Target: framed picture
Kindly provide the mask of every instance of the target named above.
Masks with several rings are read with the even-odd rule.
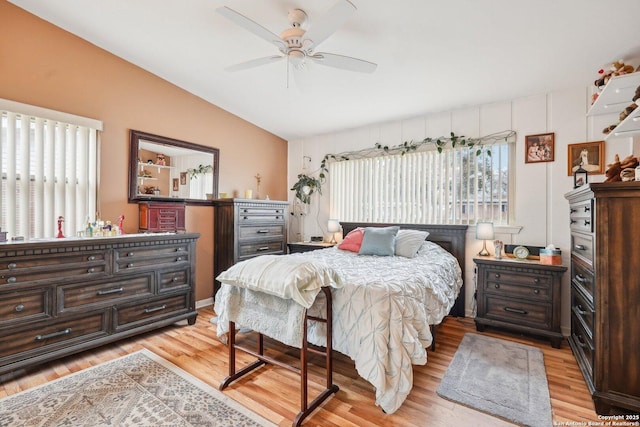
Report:
[[[554,161],[554,133],[546,133],[544,134],[527,135],[525,138],[525,163],[534,163]]]
[[[577,169],[582,165],[583,169],[587,171],[588,174],[603,174],[605,170],[604,159],[604,141],[597,141],[595,142],[591,142],[572,144],[568,144],[568,175],[572,176]]]
[[[179,179],[177,178],[173,178],[172,183],[172,187],[173,191],[179,191]]]
[[[181,172],[180,175],[180,184],[182,185],[186,185],[187,181],[187,173],[185,172]]]

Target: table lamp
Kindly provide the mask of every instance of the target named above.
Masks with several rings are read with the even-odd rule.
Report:
[[[483,240],[483,246],[482,250],[477,255],[484,256],[489,256],[490,254],[486,246],[486,240],[494,240],[494,230],[492,222],[478,222],[476,225],[476,239]]]
[[[337,243],[335,239],[335,233],[339,232],[341,229],[339,220],[335,219],[329,219],[327,229],[329,233],[332,233],[332,238],[330,242],[331,243],[333,244]]]

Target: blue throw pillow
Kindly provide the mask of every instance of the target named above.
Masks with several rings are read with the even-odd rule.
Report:
[[[362,244],[358,254],[362,255],[394,256],[395,251],[395,244],[396,236],[399,230],[399,226],[393,226],[389,227],[365,227]]]

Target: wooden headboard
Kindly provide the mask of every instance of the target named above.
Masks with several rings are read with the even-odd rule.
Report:
[[[466,231],[468,227],[465,225],[440,225],[418,224],[375,223],[341,222],[344,236],[357,227],[373,227],[398,226],[402,229],[410,229],[421,230],[429,232],[428,240],[438,244],[453,255],[457,259],[462,271],[462,277],[464,280]],[[463,282],[459,295],[453,307],[450,312],[452,316],[465,317],[465,287]]]

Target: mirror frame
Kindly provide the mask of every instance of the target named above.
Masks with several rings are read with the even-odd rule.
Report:
[[[129,189],[128,199],[129,203],[138,203],[144,201],[171,202],[181,202],[191,205],[212,205],[212,200],[205,199],[179,198],[159,197],[151,195],[144,195],[138,194],[137,188],[138,174],[138,157],[139,145],[140,140],[166,145],[184,148],[213,155],[213,199],[217,198],[218,191],[219,171],[219,149],[205,146],[184,141],[131,129],[130,132],[130,151],[129,174]]]

